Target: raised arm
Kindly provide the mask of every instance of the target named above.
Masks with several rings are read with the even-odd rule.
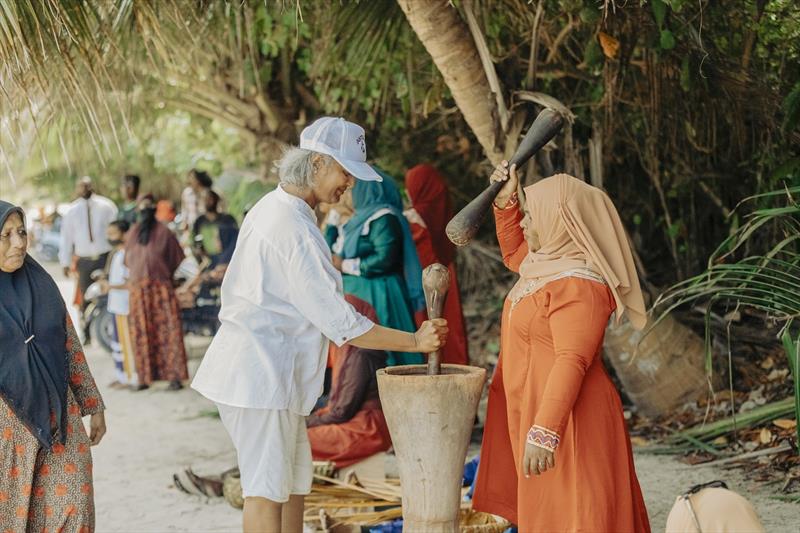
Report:
[[[515,165],[508,167],[508,161],[503,161],[495,169],[490,178],[490,182],[505,181],[494,202],[494,211],[496,222],[496,231],[503,258],[504,263],[510,270],[517,272],[528,251],[522,229],[519,225],[523,217],[519,204],[518,195],[519,179]]]
[[[518,272],[520,265],[525,258],[528,252],[528,247],[520,223],[523,219],[523,215],[519,207],[519,202],[514,200],[513,204],[509,204],[503,209],[494,206],[494,212],[496,224],[496,232],[504,263],[511,271]]]

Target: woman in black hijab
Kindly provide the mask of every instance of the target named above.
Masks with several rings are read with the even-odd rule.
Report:
[[[27,237],[23,210],[0,200],[0,470],[0,530],[22,532],[42,531],[89,532],[94,530],[94,506],[90,447],[99,443],[105,433],[104,405],[90,372],[79,341],[55,282],[45,270],[27,254]],[[91,435],[87,435],[81,417],[91,415]]]

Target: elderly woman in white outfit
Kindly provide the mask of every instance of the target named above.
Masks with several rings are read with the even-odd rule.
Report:
[[[428,353],[441,347],[448,332],[444,319],[426,321],[415,334],[381,327],[356,312],[343,298],[341,274],[332,265],[330,252],[316,222],[314,208],[321,202],[335,204],[356,179],[377,181],[381,179],[367,163],[364,129],[341,118],[321,117],[301,133],[300,148],[288,148],[278,166],[281,184],[255,205],[244,220],[235,251],[222,286],[221,325],[195,377],[192,387],[217,404],[223,423],[236,447],[244,497],[244,532],[302,531],[303,497],[310,492],[312,480],[312,460],[304,419],[310,412],[322,390],[328,342],[384,350]]]

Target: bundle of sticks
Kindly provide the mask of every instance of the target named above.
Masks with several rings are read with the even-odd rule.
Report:
[[[402,517],[400,484],[398,479],[382,480],[359,479],[352,474],[346,481],[316,474],[311,494],[305,497],[305,512],[304,521],[322,531],[328,531],[341,526],[370,526]]]
[[[378,480],[365,478],[361,479],[352,474],[344,481],[315,473],[315,481],[312,487],[312,492],[305,499],[305,523],[315,528],[316,531],[358,531],[361,526],[370,526],[394,520],[402,517],[401,497],[401,488],[399,479]],[[462,506],[461,530],[465,532],[498,533],[508,528],[510,524],[491,515],[472,511],[470,503],[464,502]]]

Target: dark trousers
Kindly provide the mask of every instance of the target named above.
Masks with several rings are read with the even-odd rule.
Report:
[[[96,258],[80,257],[77,262],[78,282],[78,286],[81,296],[85,295],[86,290],[92,283],[91,275],[96,269],[104,270],[105,269],[109,253],[104,253]],[[88,304],[85,298],[82,298],[81,311],[85,311]]]

